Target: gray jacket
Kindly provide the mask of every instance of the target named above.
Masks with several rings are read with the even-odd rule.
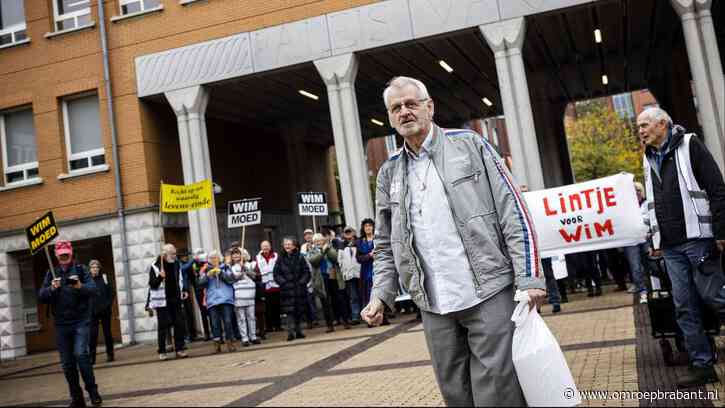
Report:
[[[465,248],[473,272],[471,279],[478,297],[485,300],[513,283],[521,290],[545,288],[538,250],[538,244],[531,217],[519,190],[501,159],[491,146],[473,131],[441,129],[434,124],[433,139],[430,148],[433,166],[443,183],[458,231]],[[385,162],[378,173],[376,197],[376,221],[373,295],[392,308],[397,297],[399,282],[422,310],[431,311],[424,283],[425,277],[414,246],[409,214],[410,197],[407,178],[407,156],[402,150]]]

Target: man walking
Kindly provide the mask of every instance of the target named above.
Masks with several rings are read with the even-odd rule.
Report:
[[[377,211],[374,260],[375,275],[371,300],[361,314],[369,324],[379,324],[382,320],[385,306],[394,307],[399,281],[422,311],[424,331],[439,386],[444,399],[449,406],[496,405],[524,405],[525,401],[512,362],[511,346],[514,327],[510,319],[514,309],[514,287],[528,292],[533,307],[542,303],[546,295],[537,248],[537,241],[528,211],[516,183],[493,148],[478,135],[471,131],[442,129],[433,123],[434,104],[424,84],[413,78],[397,77],[390,82],[383,95],[391,124],[406,141],[402,150],[384,163],[378,175],[376,199]]]
[[[86,268],[73,260],[73,251],[71,242],[60,239],[55,242],[55,253],[59,263],[54,272],[48,271],[39,294],[40,302],[50,306],[55,321],[56,343],[60,354],[61,364],[70,392],[72,407],[85,407],[86,405],[79,379],[79,370],[93,406],[100,406],[102,402],[95,379],[89,352],[90,325],[93,299],[97,294],[96,287]]]
[[[678,322],[683,334],[690,361],[689,373],[678,379],[678,386],[683,388],[715,382],[719,379],[713,367],[714,355],[703,329],[702,303],[693,279],[702,258],[718,248],[721,252],[725,246],[725,219],[722,214],[725,207],[725,186],[721,170],[704,144],[695,134],[686,132],[684,128],[673,123],[669,115],[661,108],[648,108],[639,115],[637,124],[640,141],[646,146],[643,163],[647,198],[650,202],[649,217],[654,250],[662,250],[668,274],[672,282],[672,290]],[[725,299],[724,292],[717,300]]]

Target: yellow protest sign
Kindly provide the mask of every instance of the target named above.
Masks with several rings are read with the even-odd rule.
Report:
[[[213,190],[211,180],[205,180],[197,183],[186,185],[179,185],[161,184],[161,202],[161,212],[172,213],[187,212],[200,209],[212,207],[212,198]]]

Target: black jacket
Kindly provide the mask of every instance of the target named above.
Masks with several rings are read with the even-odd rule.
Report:
[[[162,282],[165,282],[165,292],[167,305],[171,303],[181,303],[181,292],[188,292],[188,282],[185,275],[183,276],[182,283],[182,287],[179,287],[179,274],[183,274],[182,265],[178,259],[171,263],[167,263],[164,259],[164,269],[166,276],[165,278],[156,275],[154,268],[150,267],[149,270],[149,285],[152,290],[155,290],[159,288]],[[154,264],[157,268],[160,268],[159,258],[157,258]]]
[[[281,293],[281,311],[286,314],[295,313],[302,313],[306,310],[307,304],[307,284],[310,280],[310,271],[308,263],[304,257],[296,249],[292,254],[282,251],[279,256],[273,271],[274,280],[279,284]]]
[[[93,305],[93,316],[99,316],[110,311],[115,297],[115,290],[110,280],[106,283],[104,276],[108,277],[102,273],[99,273],[93,280],[97,289],[97,295],[94,300]]]
[[[661,235],[661,246],[667,248],[686,242],[687,238],[683,206],[679,186],[675,155],[677,149],[683,141],[686,132],[684,128],[676,125],[672,129],[672,135],[661,165],[659,176],[656,171],[655,148],[647,147],[645,154],[650,163],[656,216]],[[725,239],[725,184],[721,170],[704,144],[698,137],[692,137],[689,145],[693,174],[701,189],[705,190],[709,198],[711,212],[713,216],[713,232],[716,239]],[[652,201],[652,196],[647,198]]]
[[[55,272],[57,277],[61,278],[61,286],[57,289],[52,289],[52,283],[53,277],[50,271],[47,272],[42,286],[39,292],[39,299],[41,303],[50,305],[56,325],[71,325],[90,320],[92,309],[92,302],[97,293],[97,289],[93,280],[84,265],[74,263],[68,270],[64,270],[61,266],[56,267]],[[77,275],[82,287],[77,289],[69,285],[67,279],[72,275]]]

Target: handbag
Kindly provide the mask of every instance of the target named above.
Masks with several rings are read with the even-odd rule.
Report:
[[[723,265],[725,258],[714,243],[711,250],[702,257],[694,269],[693,278],[697,291],[706,305],[720,316],[725,318],[725,269]]]

